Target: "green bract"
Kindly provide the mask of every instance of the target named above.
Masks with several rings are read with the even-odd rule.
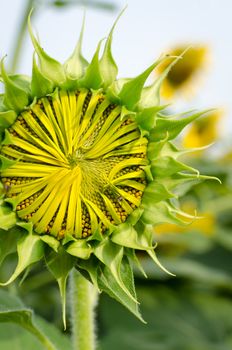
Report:
[[[90,64],[81,54],[82,31],[76,47],[70,58],[62,65],[44,51],[33,34],[29,19],[29,30],[34,48],[32,78],[20,75],[8,75],[1,60],[1,74],[5,89],[0,101],[1,163],[0,242],[0,262],[14,250],[17,242],[18,263],[14,272],[7,282],[0,285],[6,285],[13,281],[30,265],[44,258],[48,267],[58,282],[64,306],[65,300],[66,281],[70,270],[74,267],[83,273],[100,291],[104,291],[124,305],[140,319],[133,279],[131,263],[139,264],[135,250],[145,251],[161,267],[154,250],[152,227],[163,222],[182,224],[185,214],[174,205],[178,196],[178,186],[186,182],[206,178],[199,175],[198,171],[182,163],[178,159],[184,152],[177,149],[171,142],[185,126],[206,112],[167,116],[161,113],[165,107],[159,104],[159,91],[162,83],[172,66],[180,57],[173,57],[172,62],[152,85],[144,87],[149,75],[166,57],[160,59],[135,78],[116,80],[117,66],[111,54],[112,29],[105,43],[103,54],[99,58],[100,42]]]

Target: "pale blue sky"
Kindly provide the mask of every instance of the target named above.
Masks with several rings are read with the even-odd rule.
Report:
[[[232,44],[231,40],[232,26],[232,0],[164,0],[160,1],[152,0],[114,0],[118,5],[118,11],[128,4],[128,8],[119,23],[115,31],[113,45],[113,52],[119,67],[119,76],[133,76],[139,73],[154,61],[157,57],[171,46],[179,43],[196,44],[206,44],[210,47],[212,59],[196,96],[188,101],[184,105],[202,108],[209,107],[223,107],[226,111],[225,131],[227,135],[231,134],[232,118],[232,94],[231,90],[232,74]],[[70,54],[73,48],[80,29],[82,18],[82,11],[80,7],[71,7],[64,10],[57,10],[43,7],[34,20],[33,25],[39,33],[40,41],[49,54],[63,62]],[[0,2],[1,19],[0,24],[0,56],[8,54],[8,59],[11,52],[12,43],[22,10],[26,0],[8,0]],[[118,12],[112,13],[89,9],[87,13],[83,50],[86,57],[90,59],[97,44],[98,40],[106,36]],[[20,66],[20,72],[30,74],[32,50],[32,46],[27,38],[24,52]]]

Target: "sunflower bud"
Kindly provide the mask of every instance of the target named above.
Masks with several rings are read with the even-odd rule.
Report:
[[[116,80],[117,67],[111,52],[111,47],[114,25],[105,43],[103,54],[99,58],[100,42],[90,63],[82,56],[81,47],[83,28],[74,52],[63,65],[48,55],[42,48],[33,34],[29,18],[28,26],[34,48],[32,77],[8,75],[2,62],[2,77],[6,91],[0,102],[0,117],[1,147],[0,151],[2,199],[0,203],[0,226],[5,231],[16,227],[20,235],[13,235],[17,242],[18,264],[12,276],[3,285],[10,283],[26,268],[44,257],[48,267],[58,281],[64,303],[66,278],[72,267],[84,272],[99,290],[104,290],[124,305],[140,319],[134,286],[131,262],[139,263],[135,253],[136,249],[144,251],[163,269],[156,256],[151,226],[164,222],[183,224],[184,213],[179,211],[172,200],[177,197],[176,185],[202,178],[196,170],[180,162],[178,158],[183,152],[175,147],[171,141],[191,122],[207,111],[183,116],[173,115],[167,118],[163,111],[165,107],[159,104],[159,93],[162,83],[173,65],[178,61],[178,57],[168,58],[169,65],[151,86],[145,86],[147,78],[155,68],[166,61],[167,57],[161,58],[135,78]]]

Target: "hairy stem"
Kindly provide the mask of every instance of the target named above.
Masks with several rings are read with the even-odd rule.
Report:
[[[74,269],[71,274],[71,304],[72,326],[72,332],[73,350],[95,350],[95,325],[94,310],[96,305],[97,297],[97,292],[92,284],[87,280],[78,272]]]

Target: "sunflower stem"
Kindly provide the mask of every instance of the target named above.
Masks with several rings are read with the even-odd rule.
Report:
[[[22,15],[20,22],[19,28],[18,28],[16,37],[14,41],[14,44],[12,57],[13,57],[10,68],[10,69],[13,74],[16,70],[19,62],[23,44],[25,38],[27,27],[27,22],[29,14],[34,4],[34,0],[27,0],[27,2]],[[34,7],[33,16],[36,10]]]
[[[95,308],[97,301],[97,292],[93,285],[78,272],[74,269],[71,274],[71,312],[72,334],[73,350],[95,350],[96,339],[95,334]]]

